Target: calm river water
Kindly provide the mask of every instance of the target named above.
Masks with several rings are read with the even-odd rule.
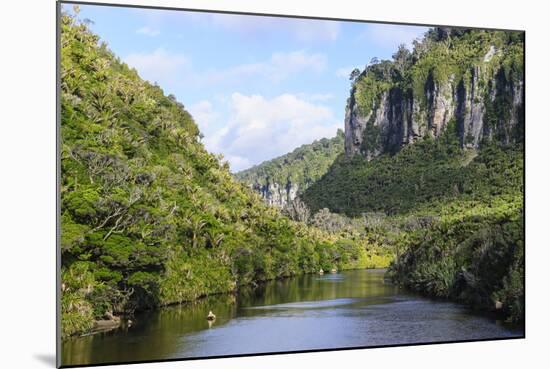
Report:
[[[408,293],[384,281],[382,270],[358,270],[320,276],[310,275],[270,282],[255,289],[246,289],[235,295],[213,296],[191,304],[169,307],[137,316],[132,327],[63,341],[62,352],[63,365],[95,364],[121,361],[125,362],[256,353],[371,346],[511,337],[523,336],[522,328],[505,325],[490,317],[471,313],[463,306],[449,302],[436,301]],[[210,309],[217,317],[213,324],[205,319]]]

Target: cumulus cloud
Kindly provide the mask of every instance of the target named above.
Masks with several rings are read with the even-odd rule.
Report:
[[[190,66],[190,61],[184,54],[172,53],[162,48],[159,48],[149,53],[133,53],[126,56],[124,60],[128,65],[138,70],[140,76],[152,82],[156,82],[162,86],[171,85],[175,74],[183,68]]]
[[[325,106],[306,101],[293,94],[283,94],[270,99],[260,95],[246,95],[235,93],[231,95],[229,120],[226,126],[205,139],[205,144],[208,149],[217,153],[222,153],[229,162],[232,170],[237,171],[284,154],[303,144],[310,143],[317,139],[334,136],[337,130],[341,125],[336,119],[331,109]]]
[[[224,154],[224,158],[230,165],[230,169],[234,172],[236,172],[242,169],[251,168],[254,164],[249,158],[233,155],[229,155],[225,156]]]
[[[193,118],[198,125],[201,131],[208,130],[219,119],[220,115],[216,110],[215,112],[213,105],[210,101],[206,100],[202,100],[192,105],[187,108],[193,117]]]
[[[143,26],[145,27],[140,28],[137,30],[136,31],[137,34],[141,34],[149,36],[156,36],[160,34],[160,31],[156,29],[151,28],[147,26]]]
[[[366,26],[366,30],[361,34],[361,38],[366,39],[378,45],[387,49],[394,50],[401,44],[405,44],[410,49],[414,40],[423,36],[423,35],[429,28],[425,27],[401,25],[383,24],[370,24]]]

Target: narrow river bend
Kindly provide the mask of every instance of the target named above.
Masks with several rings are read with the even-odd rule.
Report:
[[[236,295],[213,296],[191,304],[169,307],[137,316],[132,327],[63,341],[62,349],[63,365],[95,364],[121,361],[125,362],[257,353],[403,344],[429,342],[514,337],[524,336],[521,328],[503,324],[493,318],[472,313],[466,308],[456,303],[436,301],[408,293],[384,281],[382,270],[358,270],[326,275],[309,275],[271,282],[255,289],[244,289]],[[213,323],[205,319],[210,309],[218,316]]]

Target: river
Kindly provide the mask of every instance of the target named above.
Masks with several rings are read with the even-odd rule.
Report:
[[[67,340],[62,345],[62,365],[93,364],[246,354],[403,344],[500,338],[522,337],[524,333],[521,327],[506,325],[490,316],[476,314],[459,304],[434,300],[409,293],[385,281],[383,270],[355,270],[336,274],[308,275],[270,282],[254,289],[244,289],[235,295],[220,295],[202,299],[194,303],[163,308],[153,312],[137,315],[131,327]],[[210,310],[217,314],[214,322],[207,321],[206,316]]]

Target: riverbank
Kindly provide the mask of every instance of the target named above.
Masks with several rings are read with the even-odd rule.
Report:
[[[190,304],[207,298],[213,296],[228,294],[238,294],[240,289],[247,289],[260,287],[264,284],[274,281],[287,279],[297,277],[304,275],[314,275],[319,274],[319,270],[316,270],[288,275],[278,276],[268,279],[254,280],[238,285],[237,282],[224,284],[230,287],[224,290],[212,290],[207,293],[198,295],[193,298],[173,301],[165,301],[155,306],[148,310],[156,310],[172,306]],[[131,313],[120,313],[116,315],[108,314],[106,319],[94,320],[90,323],[86,325],[87,329],[76,331],[72,334],[63,336],[62,339],[67,339],[73,337],[81,337],[117,329],[121,327],[127,327],[131,326],[131,321],[135,313],[139,313],[147,310],[138,310]],[[368,255],[365,250],[358,259],[353,262],[345,264],[340,264],[340,267],[332,266],[323,272],[327,274],[331,274],[331,270],[341,271],[345,271],[367,269],[383,269],[388,267],[392,259],[388,254],[379,255],[374,253]]]
[[[125,329],[64,341],[62,348],[62,360],[65,365],[110,363],[118,360],[129,361],[175,359],[303,350],[333,349],[347,347],[367,347],[403,344],[519,337],[523,335],[522,329],[496,321],[491,317],[474,313],[461,304],[430,299],[402,289],[384,280],[384,271],[376,269],[345,270],[336,274],[310,274],[270,281],[253,288],[242,288],[234,294],[210,296],[192,303],[176,305],[138,314],[131,329]],[[217,319],[209,324],[205,317],[211,309]]]
[[[477,203],[462,203],[450,204],[455,208],[468,211],[448,211],[426,228],[415,230],[408,233],[406,249],[390,267],[389,274],[393,281],[413,291],[466,304],[475,310],[496,312],[510,322],[522,323],[525,317],[524,272],[524,229],[523,198],[517,195],[494,199],[491,204]]]

